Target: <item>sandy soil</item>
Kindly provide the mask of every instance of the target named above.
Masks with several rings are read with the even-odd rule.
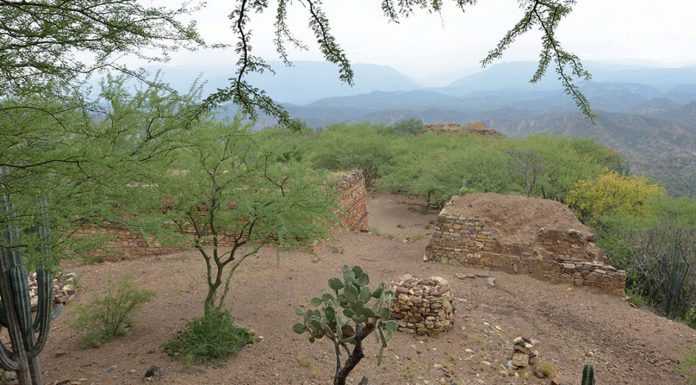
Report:
[[[576,384],[584,362],[595,362],[598,384],[686,384],[686,380],[672,370],[683,350],[696,343],[696,333],[685,326],[632,307],[621,298],[560,285],[552,285],[522,276],[491,272],[498,284],[490,289],[483,278],[458,280],[454,273],[471,273],[477,270],[422,262],[422,256],[428,240],[427,224],[435,218],[435,213],[421,214],[409,209],[409,201],[400,196],[376,195],[369,202],[370,225],[377,228],[377,234],[340,232],[317,248],[319,258],[303,252],[284,252],[278,257],[273,249],[267,249],[240,269],[228,300],[229,307],[239,323],[253,327],[264,339],[218,367],[184,367],[161,352],[159,346],[189,318],[200,315],[205,291],[204,264],[194,252],[70,268],[81,275],[81,287],[76,301],[68,305],[55,324],[42,357],[47,384],[71,379],[86,384],[140,384],[149,365],[156,364],[164,368],[164,375],[155,381],[165,384],[331,384],[334,361],[331,344],[323,341],[313,344],[289,330],[297,318],[292,310],[327,286],[326,281],[338,273],[340,266],[358,264],[370,273],[373,282],[389,280],[402,272],[425,276],[439,275],[451,281],[456,298],[456,326],[441,337],[418,341],[412,335],[397,333],[390,344],[381,368],[368,355],[352,375],[354,385],[364,374],[370,378],[370,384],[437,384],[443,373],[436,365],[450,365],[461,384],[498,384],[549,383],[533,377],[509,377],[501,372],[501,366],[508,360],[514,337],[521,335],[539,340],[540,360],[551,362],[563,383]],[[156,292],[156,297],[139,315],[131,334],[95,349],[80,348],[78,332],[69,326],[74,317],[76,304],[91,301],[109,282],[129,274],[143,287]],[[371,340],[367,347],[370,356],[378,352]]]

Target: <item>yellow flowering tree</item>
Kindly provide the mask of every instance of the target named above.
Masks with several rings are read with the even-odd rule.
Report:
[[[666,195],[664,187],[656,183],[651,183],[645,176],[627,176],[621,175],[614,171],[609,171],[594,179],[587,179],[578,181],[567,195],[565,199],[567,204],[575,210],[583,222],[595,225],[600,217],[606,215],[624,215],[640,217],[650,216],[652,212],[649,203],[650,199],[662,197]]]

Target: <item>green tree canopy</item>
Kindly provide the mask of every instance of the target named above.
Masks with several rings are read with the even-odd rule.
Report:
[[[152,61],[166,60],[168,52],[182,48],[192,48],[204,44],[197,32],[195,22],[185,23],[180,18],[196,10],[183,4],[173,8],[145,6],[138,0],[73,0],[69,1],[39,0],[22,1],[12,0],[0,0],[0,98],[24,93],[38,93],[44,95],[50,90],[57,86],[61,89],[100,69],[109,68],[126,69],[116,60],[124,54],[130,54]]]
[[[288,158],[286,153],[257,142],[258,138],[237,118],[229,123],[206,120],[181,133],[178,139],[181,147],[153,162],[147,163],[142,179],[127,186],[132,203],[124,214],[125,220],[163,240],[195,247],[206,263],[208,292],[205,303],[205,313],[224,310],[224,301],[234,273],[244,260],[253,255],[264,245],[271,244],[281,247],[296,247],[327,236],[335,205],[333,190],[327,182],[326,175],[312,170],[307,162],[292,157]]]

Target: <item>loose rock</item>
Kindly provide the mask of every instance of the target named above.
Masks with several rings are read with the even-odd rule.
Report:
[[[144,377],[147,378],[159,377],[163,375],[163,369],[156,365],[151,365],[147,370]]]

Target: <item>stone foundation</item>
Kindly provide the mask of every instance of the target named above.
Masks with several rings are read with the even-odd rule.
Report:
[[[426,279],[420,279],[408,274],[399,277],[391,282],[397,297],[391,309],[393,319],[397,320],[400,331],[422,335],[437,335],[450,329],[453,325],[454,317],[453,295],[448,281],[440,277],[433,277]]]
[[[343,226],[352,231],[368,231],[367,192],[364,175],[361,170],[354,170],[348,172],[338,173],[333,176],[336,180],[336,190],[339,195],[339,205],[340,209],[337,213]]]
[[[563,283],[596,288],[601,291],[618,295],[624,295],[626,273],[604,263],[601,250],[593,245],[593,235],[573,229],[550,229],[540,228],[532,239],[522,242],[509,242],[498,236],[499,232],[482,218],[465,216],[463,212],[455,212],[446,206],[439,215],[429,244],[426,248],[424,259],[428,261],[498,270],[514,274],[527,274],[535,278],[553,283]]]

